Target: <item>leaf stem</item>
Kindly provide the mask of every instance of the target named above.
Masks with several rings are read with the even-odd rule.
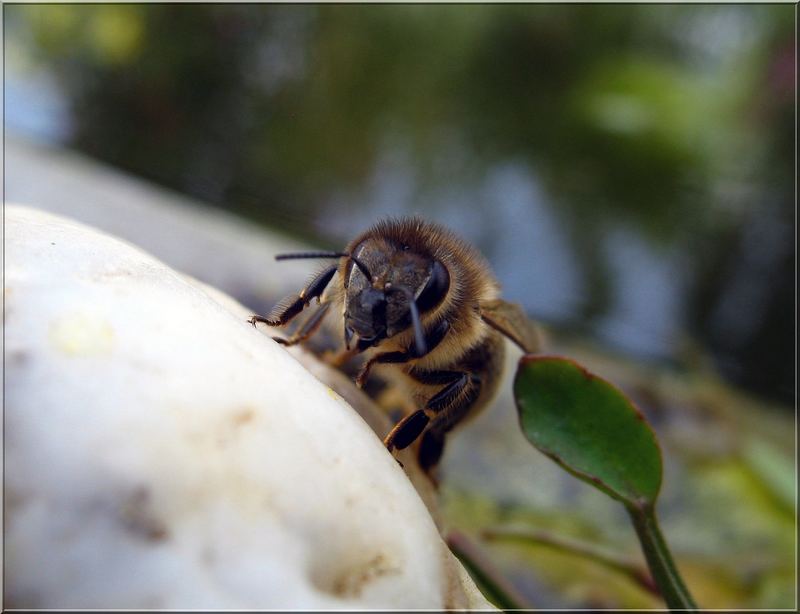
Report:
[[[682,579],[673,560],[662,534],[652,505],[635,506],[625,505],[631,518],[652,575],[665,600],[667,606],[670,610],[697,611],[697,606]]]
[[[513,542],[542,545],[585,558],[622,574],[651,594],[662,597],[660,592],[649,573],[642,565],[589,543],[553,534],[546,531],[512,527],[494,527],[482,531],[482,536],[489,540],[504,540]]]

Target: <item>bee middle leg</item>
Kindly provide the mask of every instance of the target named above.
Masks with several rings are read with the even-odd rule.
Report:
[[[418,454],[418,460],[420,467],[428,473],[439,461],[444,451],[446,433],[467,415],[472,408],[473,402],[480,392],[480,383],[476,380],[476,376],[472,376],[473,382],[461,397],[455,399],[432,419],[430,425],[422,434]]]
[[[480,380],[475,374],[457,371],[424,371],[412,370],[410,375],[424,384],[445,384],[443,388],[427,401],[425,407],[407,416],[396,425],[383,440],[388,450],[403,449],[413,443],[423,432],[430,422],[431,435],[423,437],[423,443],[427,440],[428,444],[420,449],[420,463],[426,470],[436,464],[441,456],[444,443],[444,433],[454,426],[469,410],[480,389]]]

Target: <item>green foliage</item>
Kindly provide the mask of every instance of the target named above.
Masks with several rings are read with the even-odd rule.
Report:
[[[371,176],[388,141],[407,150],[422,186],[474,180],[490,164],[517,159],[532,164],[564,211],[592,217],[589,228],[610,215],[629,220],[662,240],[693,228],[711,202],[712,178],[727,170],[712,167],[720,153],[735,150],[744,155],[748,142],[737,137],[748,117],[741,112],[764,61],[733,56],[705,71],[677,40],[686,24],[715,18],[715,12],[690,6],[326,5],[101,5],[20,5],[8,11],[11,24],[27,25],[33,34],[33,51],[59,76],[75,110],[75,144],[95,155],[166,184],[284,226],[302,227],[291,211],[315,212],[330,190],[360,186]],[[780,31],[792,10],[781,7],[736,7],[719,13],[757,25],[764,32]]]
[[[70,146],[146,178],[301,237],[335,248],[351,231],[318,221],[346,214],[349,223],[400,208],[435,217],[454,192],[476,197],[499,168],[518,168],[543,194],[520,203],[517,220],[536,219],[542,202],[570,243],[582,289],[562,324],[591,327],[614,308],[617,289],[604,238],[621,229],[670,252],[685,252],[686,278],[701,289],[731,273],[753,250],[736,250],[737,234],[752,224],[752,216],[775,217],[769,206],[781,210],[783,228],[791,231],[793,215],[793,10],[790,6],[612,5],[491,5],[53,4],[11,5],[6,9],[9,57],[36,58],[58,82],[72,110]],[[792,297],[769,288],[755,302],[767,304],[761,324],[743,323],[758,353],[740,345],[722,351],[736,355],[728,373],[744,379],[736,362],[745,362],[760,393],[791,397],[789,326]],[[724,287],[704,295],[690,288],[697,305],[685,310],[695,336],[721,347],[736,335],[715,339],[717,304]],[[501,233],[489,225],[482,249],[499,246]],[[788,246],[777,278],[793,273]]]
[[[622,389],[629,392],[657,431],[666,473],[658,499],[658,517],[684,579],[703,608],[723,610],[792,608],[796,599],[796,515],[793,504],[795,439],[793,415],[723,384],[713,373],[648,366],[554,334],[548,345],[608,376]],[[618,501],[577,479],[532,446],[522,432],[509,384],[502,392],[498,403],[451,439],[443,468],[442,488],[445,524],[482,539],[487,553],[496,567],[538,606],[567,609],[654,610],[665,607],[663,601],[621,573],[575,548],[559,549],[548,542],[576,542],[643,567],[640,544],[631,528],[630,518]],[[506,538],[486,541],[486,528],[524,529],[526,535],[547,536],[547,542]]]
[[[579,478],[597,487],[631,507],[641,507],[654,504],[661,485],[662,468],[660,451],[653,432],[637,408],[615,387],[566,358],[529,356],[522,359],[514,383],[514,393],[517,400],[522,431],[532,444]]]
[[[624,394],[608,382],[589,372],[574,361],[560,357],[524,356],[520,361],[514,384],[514,392],[523,432],[531,443],[571,473],[625,504],[652,575],[669,608],[695,610],[696,606],[673,561],[655,515],[655,504],[661,484],[662,473],[661,454],[655,435],[640,412]]]

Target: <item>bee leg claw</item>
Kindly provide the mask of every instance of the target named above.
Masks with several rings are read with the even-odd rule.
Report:
[[[263,316],[255,315],[251,315],[246,321],[256,327],[257,323],[264,323],[269,324],[269,320]]]
[[[360,389],[364,389],[363,388],[369,375],[370,370],[374,360],[375,359],[368,361],[364,364],[354,380],[355,385]]]

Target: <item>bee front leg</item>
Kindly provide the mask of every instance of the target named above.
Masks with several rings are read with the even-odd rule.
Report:
[[[366,362],[362,367],[355,379],[355,383],[359,388],[363,388],[369,375],[372,366],[376,364],[404,363],[410,361],[413,357],[407,352],[395,351],[397,352],[389,352],[378,354]]]
[[[271,326],[282,326],[288,323],[301,312],[310,302],[314,298],[320,297],[336,272],[338,265],[333,265],[313,277],[303,290],[297,295],[292,295],[282,300],[275,306],[267,317],[256,315],[251,316],[248,320],[254,327],[259,321]]]
[[[422,357],[428,354],[432,351],[439,345],[449,329],[449,323],[444,319],[425,335],[425,339],[427,351],[423,354],[417,353],[414,343],[409,349],[403,351],[387,352],[376,355],[365,363],[356,377],[355,382],[359,389],[363,387],[368,377],[372,366],[376,364],[405,363]]]
[[[304,342],[314,334],[319,328],[332,303],[327,302],[322,304],[302,325],[289,339],[277,337],[272,337],[275,341],[285,346],[292,346]]]

